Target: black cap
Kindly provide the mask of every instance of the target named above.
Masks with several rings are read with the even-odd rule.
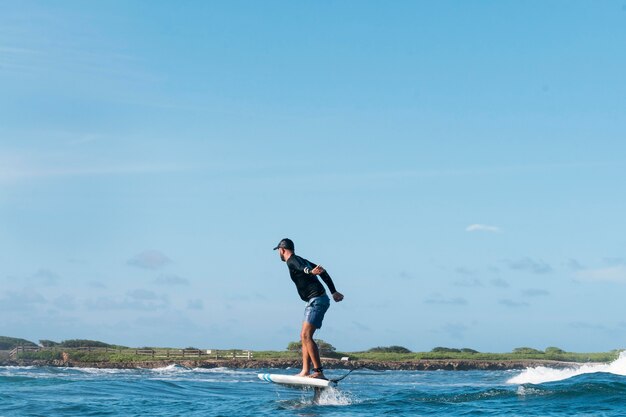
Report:
[[[293,251],[296,249],[292,240],[287,238],[283,238],[273,250],[276,250],[280,248],[287,249]]]

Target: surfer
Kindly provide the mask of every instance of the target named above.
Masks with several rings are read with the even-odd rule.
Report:
[[[321,327],[324,316],[330,305],[330,301],[323,286],[319,281],[318,276],[320,276],[328,288],[335,302],[343,301],[344,296],[337,291],[331,278],[324,268],[320,265],[315,265],[309,261],[295,254],[295,246],[291,239],[286,238],[281,240],[274,250],[278,250],[280,259],[287,264],[291,278],[295,284],[301,299],[307,303],[305,310],[301,333],[303,370],[297,375],[325,379],[317,345],[313,338],[314,332]],[[311,361],[313,366],[311,370]]]

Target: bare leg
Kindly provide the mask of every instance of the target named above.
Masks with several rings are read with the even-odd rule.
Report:
[[[301,343],[302,347],[302,369],[300,373],[296,376],[302,376],[304,377],[309,375],[310,373],[310,357],[308,349],[303,342]],[[304,330],[304,325],[303,327],[303,332]]]
[[[313,335],[316,329],[311,323],[303,322],[301,337],[303,353],[303,360],[304,358],[304,351],[306,348],[308,357],[312,363],[315,370],[321,368],[321,361],[317,345],[313,339]],[[310,371],[308,359],[305,364],[303,361],[303,374],[306,370],[306,377]],[[318,378],[324,378],[323,372],[315,372],[309,377]]]

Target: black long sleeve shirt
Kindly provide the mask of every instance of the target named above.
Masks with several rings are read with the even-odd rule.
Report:
[[[325,291],[317,276],[310,272],[315,268],[315,264],[294,254],[286,261],[291,278],[297,288],[300,298],[304,301],[308,301],[312,298],[323,295]],[[327,272],[323,272],[320,276],[332,294],[336,292],[336,289],[331,278]]]

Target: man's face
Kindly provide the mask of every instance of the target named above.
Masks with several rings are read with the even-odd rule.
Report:
[[[279,248],[278,250],[280,258],[283,262],[285,262],[285,258],[284,253],[285,255],[285,250],[283,248]]]

